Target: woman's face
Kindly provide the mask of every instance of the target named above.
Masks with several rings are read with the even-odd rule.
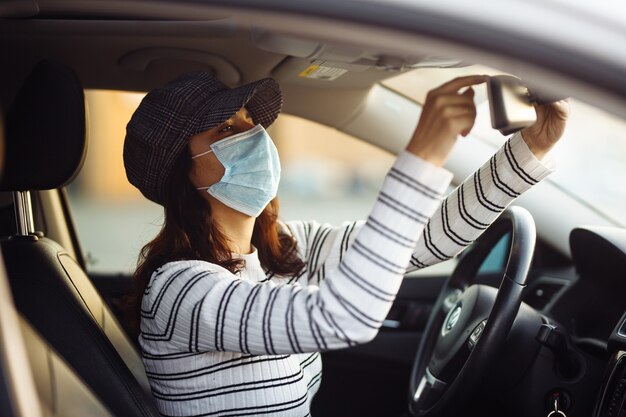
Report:
[[[210,150],[210,145],[213,143],[231,136],[248,130],[254,127],[255,125],[251,117],[245,108],[241,108],[234,116],[221,124],[208,130],[195,135],[191,137],[188,146],[189,152],[191,156],[197,155]],[[208,187],[218,182],[222,177],[224,173],[224,168],[213,152],[211,152],[193,159],[189,177],[192,184],[196,187]]]

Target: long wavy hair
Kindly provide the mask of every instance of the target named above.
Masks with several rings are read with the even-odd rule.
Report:
[[[188,152],[184,151],[175,163],[167,186],[164,207],[164,224],[158,235],[141,249],[136,270],[134,274],[134,291],[128,302],[128,321],[132,332],[139,334],[141,298],[153,272],[159,267],[169,262],[184,260],[204,260],[221,266],[234,273],[244,268],[244,260],[234,259],[228,245],[228,238],[220,229],[217,223],[213,221],[210,205],[199,193],[192,184],[188,176],[191,166],[191,159]],[[286,233],[281,232],[277,223],[279,207],[278,199],[274,198],[256,219],[251,242],[257,249],[260,262],[268,274],[287,277],[297,276],[304,267],[304,262],[299,258],[295,239]]]

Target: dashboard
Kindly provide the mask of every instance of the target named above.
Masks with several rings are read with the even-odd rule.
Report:
[[[567,416],[626,417],[626,229],[603,227],[582,227],[573,230],[570,236],[570,246],[575,269],[562,269],[550,272],[543,272],[531,282],[524,301],[542,313],[546,322],[558,329],[561,338],[559,344],[544,346],[528,376],[520,385],[521,389],[527,390],[530,398],[542,397],[546,409],[556,397]]]

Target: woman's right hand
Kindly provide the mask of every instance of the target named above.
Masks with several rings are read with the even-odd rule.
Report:
[[[443,166],[455,142],[458,135],[467,136],[474,125],[476,114],[476,108],[473,100],[474,92],[471,86],[488,81],[488,76],[479,75],[456,78],[430,91],[427,95],[419,121],[411,140],[407,146],[406,150],[437,166]],[[464,87],[471,87],[462,93],[457,92]]]

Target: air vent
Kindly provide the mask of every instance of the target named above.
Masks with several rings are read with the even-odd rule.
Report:
[[[599,417],[620,417],[626,415],[626,352],[620,352],[614,362],[614,366],[604,386],[605,388],[602,395],[602,399],[600,404],[599,411],[596,415]]]

